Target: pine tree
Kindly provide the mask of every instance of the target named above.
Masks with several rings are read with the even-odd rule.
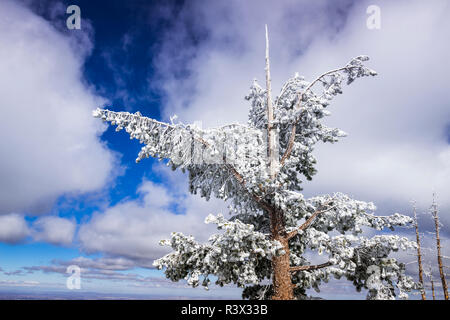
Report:
[[[318,290],[322,281],[327,282],[331,276],[338,278],[344,277],[353,283],[358,291],[364,288],[368,289],[368,299],[393,299],[397,296],[404,298],[415,285],[411,278],[405,275],[405,265],[390,257],[390,253],[400,249],[415,248],[415,244],[406,238],[395,235],[377,235],[369,239],[361,235],[363,226],[380,230],[413,223],[411,218],[397,213],[390,216],[374,216],[375,206],[371,203],[355,200],[341,193],[305,198],[301,192],[302,179],[310,180],[316,172],[313,152],[316,142],[335,142],[345,135],[343,131],[323,125],[322,119],[330,114],[327,108],[331,100],[342,91],[343,82],[350,84],[357,78],[377,75],[374,71],[364,66],[368,56],[358,56],[342,67],[327,72],[310,82],[297,74],[285,83],[279,95],[273,100],[271,96],[271,85],[268,34],[266,28],[266,89],[261,88],[255,80],[246,99],[251,102],[248,123],[227,125],[215,128],[201,129],[196,126],[179,123],[165,123],[142,116],[139,112],[134,114],[97,109],[92,114],[122,129],[145,145],[138,155],[137,162],[148,156],[168,160],[168,165],[189,172],[189,190],[209,200],[211,196],[230,201],[230,217],[209,215],[204,222],[216,224],[220,232],[211,236],[207,243],[199,243],[192,237],[174,231],[170,240],[162,240],[160,244],[170,246],[174,251],[154,262],[155,267],[165,270],[165,276],[173,281],[186,279],[188,284],[196,288],[200,283],[207,289],[213,276],[218,286],[232,283],[243,288],[243,298],[256,299],[306,299],[306,289],[311,288]],[[308,250],[329,256],[322,263],[312,264],[304,254]]]
[[[436,300],[435,292],[434,283],[432,276],[432,271],[430,268],[430,280],[431,284],[432,296],[433,300]]]

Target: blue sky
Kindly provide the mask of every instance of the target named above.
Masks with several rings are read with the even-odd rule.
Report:
[[[391,1],[242,1],[7,1],[0,3],[0,106],[5,122],[1,130],[2,140],[0,215],[0,292],[60,292],[76,295],[66,288],[66,266],[77,263],[82,270],[82,292],[150,297],[221,297],[240,298],[239,290],[233,288],[205,290],[187,288],[185,284],[166,281],[161,272],[151,268],[152,261],[167,252],[158,245],[158,240],[169,237],[171,231],[182,231],[205,241],[214,230],[202,223],[209,213],[227,212],[226,205],[215,199],[208,202],[187,192],[186,177],[151,159],[135,164],[140,147],[138,142],[91,117],[91,111],[100,105],[119,111],[140,112],[147,116],[165,121],[175,113],[182,122],[202,121],[204,127],[246,120],[248,106],[244,99],[253,78],[264,79],[264,23],[270,26],[272,69],[274,92],[278,92],[284,80],[298,71],[309,79],[327,70],[344,64],[355,55],[369,54],[371,66],[380,76],[350,86],[334,103],[330,123],[345,130],[350,136],[337,145],[318,147],[317,152],[319,174],[305,188],[306,196],[341,191],[361,200],[374,201],[382,215],[397,212],[411,214],[410,200],[417,200],[420,212],[425,212],[431,202],[431,193],[436,190],[442,213],[444,250],[449,257],[450,201],[448,195],[450,176],[450,100],[447,95],[450,64],[447,60],[450,7],[447,2]],[[336,298],[364,298],[350,287],[338,281],[326,286],[322,296]],[[366,27],[367,6],[376,3],[381,9],[381,30],[371,30]],[[81,30],[68,30],[66,9],[71,3],[81,7]],[[431,219],[421,214],[424,231],[432,230]],[[433,247],[432,237],[425,236],[426,246]],[[405,254],[405,261],[414,260]]]

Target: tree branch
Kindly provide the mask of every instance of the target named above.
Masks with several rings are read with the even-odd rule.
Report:
[[[318,215],[328,211],[336,207],[334,206],[321,210],[316,210],[311,216],[311,217],[306,220],[301,226],[294,230],[290,232],[286,235],[286,237],[288,240],[292,238],[297,235],[300,230],[304,230],[310,226],[314,220]],[[332,203],[333,200],[331,200],[327,202],[322,206],[326,206],[331,203]]]
[[[325,263],[317,265],[302,266],[298,266],[290,267],[290,272],[304,271],[308,271],[315,270],[327,267],[332,265],[332,263],[328,262]]]
[[[262,198],[251,192],[245,186],[246,182],[243,176],[236,170],[232,164],[226,163],[226,159],[224,157],[223,159],[224,163],[224,167],[230,171],[234,177],[238,182],[246,193],[248,193],[252,199],[256,202],[263,208],[268,211],[274,210],[272,209],[274,208],[267,203],[262,199]],[[210,147],[210,144],[202,138],[200,137],[194,137],[194,139],[196,139],[206,146],[206,147]]]

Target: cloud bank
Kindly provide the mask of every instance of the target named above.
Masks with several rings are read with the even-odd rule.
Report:
[[[437,191],[443,208],[441,218],[446,233],[450,227],[448,190],[450,186],[450,151],[448,141],[450,112],[447,81],[450,65],[447,61],[450,7],[446,1],[421,2],[413,1],[380,2],[381,30],[366,29],[366,8],[371,2],[336,1],[230,1],[217,2],[188,1],[178,10],[163,5],[162,12],[173,22],[163,36],[154,63],[157,73],[148,77],[149,85],[165,94],[162,112],[165,118],[176,113],[183,122],[202,121],[204,127],[237,121],[246,122],[249,106],[244,98],[254,76],[264,83],[264,23],[269,24],[274,95],[278,92],[283,82],[297,71],[311,79],[323,72],[344,64],[355,55],[366,54],[372,58],[368,65],[379,72],[378,78],[359,80],[336,98],[330,109],[333,113],[327,124],[341,128],[350,135],[337,144],[317,147],[318,173],[313,181],[304,185],[307,195],[339,191],[347,192],[356,198],[373,201],[388,211],[405,211],[414,197],[423,209],[431,202],[431,191]],[[30,235],[39,241],[68,246],[76,236],[82,250],[87,253],[103,253],[105,257],[98,259],[81,258],[29,270],[65,273],[66,263],[78,263],[91,272],[91,277],[115,279],[136,278],[134,274],[123,275],[116,272],[137,266],[150,267],[153,260],[168,252],[157,244],[174,230],[193,235],[203,241],[216,230],[202,223],[207,214],[227,211],[221,201],[208,202],[179,190],[186,187],[186,177],[171,174],[164,177],[169,182],[163,185],[145,179],[140,186],[138,199],[128,199],[96,213],[81,225],[77,237],[73,221],[56,217],[45,217],[28,226],[22,214],[10,212],[45,212],[57,197],[66,193],[95,191],[108,183],[114,163],[114,157],[98,138],[105,128],[98,120],[91,118],[91,110],[106,102],[83,84],[82,65],[92,45],[85,37],[79,52],[70,38],[57,32],[49,23],[16,3],[4,0],[0,4],[0,107],[5,120],[0,130],[2,156],[0,162],[0,242],[19,243]]]

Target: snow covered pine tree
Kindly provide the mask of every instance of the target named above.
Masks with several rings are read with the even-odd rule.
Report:
[[[330,114],[326,108],[333,97],[340,94],[343,80],[349,84],[357,78],[377,74],[363,65],[369,57],[359,55],[343,67],[326,72],[310,83],[296,75],[285,83],[278,97],[272,102],[267,27],[266,28],[266,76],[267,90],[262,89],[255,80],[246,99],[251,103],[248,124],[232,124],[210,129],[201,129],[196,126],[179,123],[164,123],[142,116],[138,111],[134,114],[98,109],[93,112],[94,116],[117,125],[117,131],[123,128],[134,138],[145,144],[136,161],[150,156],[169,160],[168,165],[189,172],[189,186],[192,193],[199,193],[208,200],[211,195],[230,202],[231,217],[227,219],[222,215],[209,215],[204,222],[214,223],[221,232],[210,237],[208,243],[197,243],[193,237],[174,232],[170,240],[162,240],[160,244],[171,246],[174,251],[155,261],[154,266],[165,269],[166,277],[174,281],[186,279],[189,285],[196,287],[201,283],[207,289],[213,276],[219,286],[232,283],[243,288],[243,298],[256,299],[305,299],[308,287],[318,291],[322,281],[327,282],[331,275],[352,281],[358,291],[367,287],[369,299],[385,299],[406,298],[415,285],[411,278],[405,275],[405,265],[388,256],[393,251],[415,247],[414,243],[396,235],[378,235],[369,239],[361,236],[363,226],[380,230],[413,223],[411,218],[397,213],[391,216],[379,216],[372,214],[376,207],[371,203],[354,200],[341,193],[319,196],[307,199],[301,193],[301,176],[310,180],[316,171],[314,167],[316,160],[312,154],[316,142],[335,142],[345,134],[341,130],[325,126],[320,120]],[[312,265],[304,255],[308,252],[326,253],[328,257],[323,263]],[[319,93],[316,88],[319,83],[323,86]]]

